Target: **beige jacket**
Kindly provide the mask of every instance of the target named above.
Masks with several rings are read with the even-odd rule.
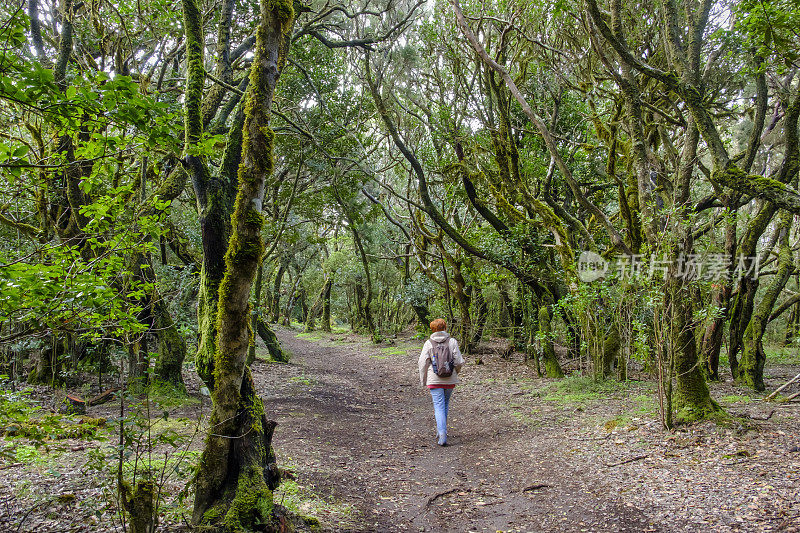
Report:
[[[430,385],[447,385],[459,383],[458,373],[464,364],[464,359],[459,349],[458,342],[445,331],[433,333],[430,338],[437,342],[443,342],[449,338],[449,344],[454,356],[455,370],[451,376],[443,378],[435,374],[431,360],[433,345],[431,340],[426,340],[421,352],[418,363],[420,378],[420,382],[423,387]]]

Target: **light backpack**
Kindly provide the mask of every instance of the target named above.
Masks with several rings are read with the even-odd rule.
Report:
[[[450,347],[450,338],[443,342],[431,341],[433,345],[431,355],[431,359],[434,373],[439,377],[449,377],[452,375],[455,365],[453,352]]]

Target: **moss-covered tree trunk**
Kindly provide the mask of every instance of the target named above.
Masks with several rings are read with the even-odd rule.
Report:
[[[34,384],[44,384],[52,386],[56,386],[63,381],[63,377],[61,373],[62,364],[61,359],[66,352],[66,346],[67,342],[64,337],[59,337],[58,331],[48,338],[48,344],[33,354],[32,359],[32,367],[27,378],[28,382]]]
[[[243,114],[241,105],[232,119],[226,146],[218,173],[212,176],[205,157],[196,154],[196,144],[201,140],[203,133],[203,92],[206,73],[203,60],[204,41],[201,16],[193,0],[183,0],[187,58],[187,79],[185,93],[185,152],[181,162],[190,175],[197,203],[202,240],[203,258],[201,267],[198,300],[198,328],[199,340],[196,363],[198,373],[210,389],[214,388],[214,359],[216,351],[219,288],[226,271],[225,255],[231,233],[231,215],[238,182],[237,173],[241,157]]]
[[[128,526],[130,533],[155,533],[158,523],[158,513],[156,512],[156,492],[153,480],[147,479],[138,481],[133,487],[129,484],[123,481],[121,475],[118,481],[120,489],[120,494],[123,506],[129,517]]]
[[[483,295],[483,292],[479,286],[475,285],[473,295],[473,301],[476,313],[475,325],[472,336],[471,343],[472,347],[476,347],[482,338],[488,315],[488,306]]]
[[[555,354],[551,323],[552,315],[547,305],[543,305],[539,308],[538,315],[538,323],[541,340],[542,354],[546,376],[552,378],[562,378],[564,374],[562,369]]]
[[[246,363],[250,336],[250,292],[263,250],[261,235],[264,219],[262,210],[266,181],[273,171],[273,146],[274,134],[269,125],[273,95],[288,49],[288,36],[294,16],[292,3],[286,0],[261,0],[259,25],[244,115],[243,141],[238,176],[238,190],[231,219],[231,234],[224,257],[225,273],[220,285],[216,325],[218,333],[213,363],[214,385],[212,396],[214,404],[205,445],[196,476],[196,490],[192,521],[194,525],[225,531],[255,530],[274,531],[279,529],[273,510],[272,492],[279,482],[279,475],[271,445],[275,423],[267,420],[262,400],[256,394],[250,370]],[[200,13],[193,0],[183,0],[187,30],[187,54],[191,66],[193,44],[189,26],[199,26]],[[187,104],[187,121],[200,119],[199,108],[190,110]]]
[[[742,356],[739,362],[739,371],[738,378],[742,383],[762,392],[765,388],[763,377],[765,355],[762,340],[771,313],[777,299],[788,280],[793,270],[792,252],[789,243],[789,231],[792,218],[790,214],[783,212],[778,220],[780,249],[777,273],[772,279],[750,320],[742,338]]]
[[[675,402],[678,422],[687,422],[702,419],[716,414],[722,411],[718,404],[713,400],[698,358],[696,336],[695,336],[696,324],[693,314],[692,295],[693,288],[686,275],[678,270],[677,265],[672,264],[666,274],[665,285],[665,306],[669,311],[670,322],[669,327],[671,358],[675,372],[676,381]],[[675,180],[676,186],[674,201],[680,223],[673,225],[672,230],[676,242],[672,249],[672,257],[690,257],[693,252],[694,245],[693,234],[683,221],[688,220],[692,170],[696,158],[699,139],[699,131],[694,122],[690,120],[686,141],[681,154],[681,163]],[[672,397],[671,388],[671,376],[668,386],[668,397]],[[667,419],[666,423],[671,426],[671,420]]]
[[[153,306],[155,331],[159,345],[159,351],[154,368],[154,380],[169,384],[181,391],[185,391],[185,386],[182,376],[182,369],[187,350],[185,341],[170,315],[165,302],[156,293]]]
[[[331,297],[333,281],[333,273],[326,274],[326,279],[323,288],[322,307],[321,326],[320,326],[323,331],[330,333],[332,329],[331,320]]]
[[[773,202],[766,202],[757,216],[751,223],[760,222],[766,228],[762,215],[765,211],[774,212],[776,206],[788,208],[780,216],[777,224],[779,247],[778,270],[764,294],[757,307],[750,301],[746,301],[743,307],[753,310],[748,322],[744,322],[744,316],[737,322],[743,354],[738,371],[734,376],[742,382],[759,390],[764,390],[763,375],[763,367],[765,360],[762,339],[772,309],[793,270],[791,253],[788,247],[788,234],[792,220],[792,212],[796,215],[798,211],[772,197],[767,196]],[[761,188],[777,189],[773,192],[781,196],[789,194],[790,188],[780,185],[789,182],[793,191],[797,188],[800,169],[800,137],[798,133],[798,121],[800,121],[800,93],[796,93],[786,111],[784,126],[786,143],[784,160],[781,166],[777,182],[768,178],[746,179],[750,185],[756,184]],[[756,286],[758,281],[746,276],[742,281]],[[765,197],[765,191],[757,191],[760,197]],[[732,342],[734,324],[732,320],[731,329]],[[753,235],[749,243],[754,250],[753,239]]]
[[[667,296],[666,306],[669,311],[670,346],[673,352],[676,380],[676,392],[675,399],[678,421],[689,422],[702,419],[720,410],[719,406],[711,399],[710,392],[698,362],[690,295],[684,279],[673,275],[667,282],[666,288]]]
[[[285,271],[288,265],[288,261],[280,261],[273,284],[270,314],[270,322],[277,323],[280,319],[280,314],[281,286]]]
[[[677,422],[690,422],[703,419],[721,412],[719,405],[712,398],[698,356],[696,334],[696,322],[693,315],[692,296],[693,284],[674,262],[665,274],[664,287],[664,304],[667,314],[668,345],[672,364],[670,370],[674,369],[676,388],[674,398]],[[677,224],[671,228],[676,242],[671,248],[673,257],[690,257],[693,251],[694,244],[692,231],[681,224]],[[683,216],[688,204],[690,188],[689,171],[683,171],[679,176],[676,198],[678,214]],[[684,147],[683,162],[690,162],[695,158],[697,141],[693,140]],[[670,374],[667,390],[667,403],[672,402],[672,374]],[[666,426],[671,427],[671,413],[666,421]],[[670,404],[667,411],[672,412]]]
[[[604,339],[601,340],[602,344],[602,378],[610,378],[613,374],[614,365],[620,363],[621,341],[618,323],[614,322],[606,334]]]
[[[738,379],[739,373],[739,364],[738,359],[742,346],[743,336],[753,312],[756,292],[759,286],[759,280],[746,275],[739,280],[738,288],[731,307],[730,318],[728,350],[728,356],[731,373],[734,379]],[[765,202],[754,217],[748,223],[739,248],[739,255],[752,258],[756,253],[756,248],[761,237],[776,212],[775,206],[769,202]]]
[[[268,350],[271,360],[278,362],[289,362],[289,354],[283,350],[278,340],[276,335],[265,321],[260,317],[258,317],[255,331],[265,344]]]
[[[241,110],[233,121],[220,174],[214,178],[209,177],[207,169],[194,173],[195,190],[200,208],[200,223],[203,247],[203,259],[201,268],[198,298],[198,332],[200,336],[196,361],[198,373],[211,389],[214,381],[213,368],[214,356],[216,349],[219,288],[226,270],[224,258],[231,232],[231,216],[233,200],[237,185],[235,166],[240,158],[241,142],[241,131],[243,116]],[[193,165],[202,166],[197,157],[186,157]],[[198,178],[199,173],[203,175],[206,182],[201,190]]]
[[[149,336],[154,327],[153,304],[153,298],[152,291],[145,293],[134,301],[140,308],[136,315],[137,320],[142,324],[147,326],[146,330],[129,340],[127,344],[128,357],[127,364],[127,378],[130,384],[146,385],[149,378]],[[152,282],[153,278],[152,271],[148,260],[143,254],[136,254],[131,265],[131,277],[141,284]]]
[[[718,281],[719,285],[715,290],[712,299],[712,305],[720,310],[718,315],[712,319],[703,334],[700,351],[700,358],[706,378],[713,381],[719,381],[719,358],[722,344],[725,322],[730,314],[731,294],[731,280],[726,279]],[[733,272],[733,263],[737,248],[736,231],[736,219],[726,221],[725,255],[731,258],[726,270],[730,277]]]
[[[255,332],[258,328],[258,323],[260,316],[262,287],[264,266],[262,258],[258,268],[254,284],[253,293],[253,308],[251,312],[251,331]],[[252,364],[254,362],[256,355],[256,348],[255,335],[251,335],[248,351],[247,365]]]

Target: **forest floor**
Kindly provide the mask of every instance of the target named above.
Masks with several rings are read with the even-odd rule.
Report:
[[[278,328],[279,340],[292,355],[290,364],[255,363],[252,371],[269,416],[279,422],[273,441],[280,466],[292,475],[275,494],[276,501],[298,513],[318,518],[324,531],[381,532],[410,531],[446,532],[491,531],[800,531],[800,405],[774,404],[728,382],[712,385],[714,397],[736,418],[724,425],[707,422],[667,432],[660,428],[654,383],[647,381],[595,383],[586,378],[542,379],[519,359],[504,360],[487,344],[478,366],[470,355],[452,400],[448,447],[437,447],[430,394],[419,386],[416,364],[421,340],[402,336],[377,346],[356,335],[315,333]],[[108,440],[62,439],[37,448],[18,439],[0,439],[0,531],[116,531],[107,474],[114,450],[113,418],[119,411],[119,401],[91,408],[88,416],[109,418]],[[174,450],[162,442],[152,464],[170,475],[164,484],[163,531],[183,529],[191,501],[176,497],[187,481],[202,444],[203,420],[211,402],[197,392],[200,383],[186,372],[191,401],[151,410],[151,433],[198,434]],[[797,361],[767,368],[768,391],[800,372]],[[46,388],[32,392],[45,408],[57,401]]]

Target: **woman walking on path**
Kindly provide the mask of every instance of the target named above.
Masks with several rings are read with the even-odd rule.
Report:
[[[446,322],[442,319],[436,319],[429,324],[432,332],[429,340],[425,342],[418,362],[421,386],[429,388],[432,398],[437,429],[438,442],[439,446],[447,446],[447,418],[450,398],[457,383],[459,383],[458,374],[464,363],[463,357],[459,349],[458,343],[446,330]]]

